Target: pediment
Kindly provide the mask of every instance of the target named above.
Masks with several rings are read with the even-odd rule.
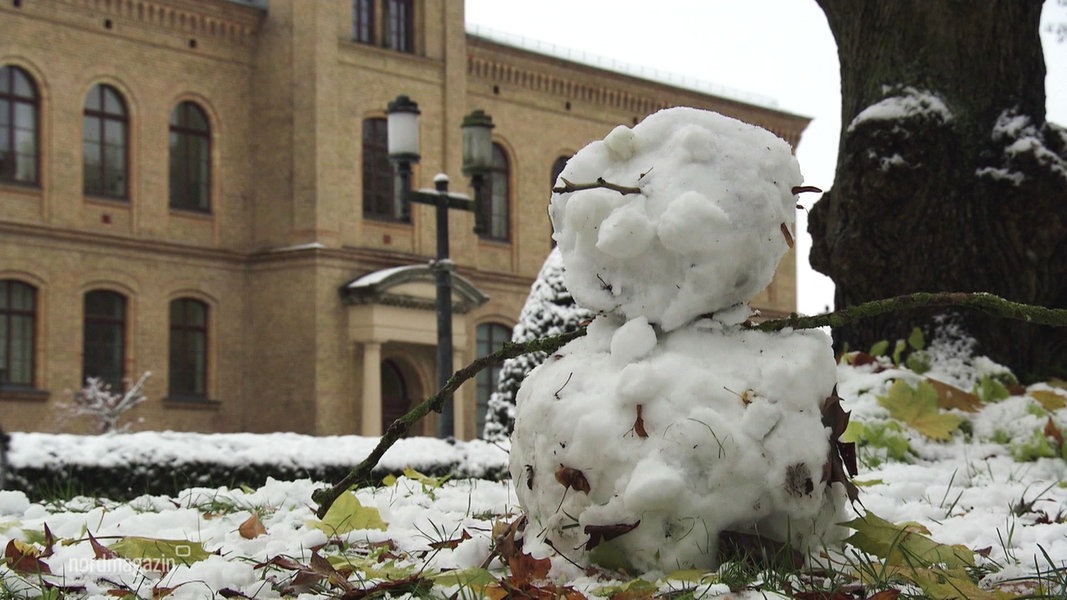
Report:
[[[436,285],[437,271],[430,265],[404,265],[371,272],[352,280],[341,286],[339,291],[343,302],[347,305],[357,305],[376,304],[423,310],[436,310]],[[489,297],[476,288],[469,280],[453,271],[451,275],[452,309],[455,314],[463,314],[488,301]]]

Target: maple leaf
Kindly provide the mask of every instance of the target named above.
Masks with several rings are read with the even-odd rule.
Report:
[[[1062,451],[1064,444],[1064,438],[1061,432],[1051,417],[1049,417],[1043,431],[1044,436],[1053,440],[1058,448]]]
[[[941,412],[939,406],[939,396],[935,387],[926,381],[919,381],[917,388],[912,388],[905,380],[897,379],[893,383],[887,395],[878,397],[878,403],[889,411],[891,417],[901,421],[933,440],[949,440],[964,419],[958,415]]]
[[[845,541],[856,548],[884,559],[887,565],[913,567],[927,567],[938,564],[942,564],[950,568],[974,566],[974,552],[962,545],[947,545],[936,542],[924,535],[930,533],[924,528],[913,523],[895,524],[867,511],[867,514],[842,524],[856,531]]]
[[[579,470],[561,465],[555,472],[555,477],[557,481],[566,487],[587,493],[590,493],[591,487],[583,473]]]

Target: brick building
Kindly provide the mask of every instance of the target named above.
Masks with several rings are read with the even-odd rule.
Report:
[[[455,364],[461,366],[506,339],[551,243],[546,207],[551,182],[562,161],[590,141],[663,107],[685,105],[707,108],[764,126],[796,145],[807,118],[563,60],[466,33],[463,2],[444,0],[4,0],[0,5],[0,423],[6,430],[87,430],[76,422],[60,425],[61,405],[88,375],[120,383],[152,371],[136,429],[378,434],[384,421],[436,389],[434,287],[427,263],[436,252],[433,207],[412,204],[409,219],[396,219],[395,177],[386,155],[385,105],[401,93],[419,102],[422,157],[414,172],[414,187],[429,187],[439,171],[453,175],[452,191],[467,191],[461,172],[461,119],[476,108],[493,118],[494,168],[482,206],[494,227],[475,235],[472,214],[455,211],[450,218],[452,257],[458,265],[454,294]],[[459,438],[477,437],[480,402],[493,382],[487,376],[457,394],[454,428]],[[795,257],[788,255],[771,287],[755,303],[766,311],[784,312],[795,306]]]

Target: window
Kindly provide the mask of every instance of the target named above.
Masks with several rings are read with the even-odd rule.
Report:
[[[477,398],[476,413],[476,430],[480,437],[484,429],[490,395],[496,391],[501,368],[499,364],[486,368],[478,373],[476,379]],[[476,331],[476,354],[478,358],[491,354],[502,349],[505,342],[510,341],[512,333],[512,329],[499,324],[491,323],[477,326]]]
[[[16,280],[0,280],[0,387],[34,387],[34,362],[36,335],[36,289],[32,286]]]
[[[207,377],[208,305],[195,299],[183,298],[171,302],[170,309],[169,377],[168,384],[169,395],[179,397],[192,397],[203,399],[207,396]]]
[[[509,165],[507,157],[502,147],[498,144],[493,144],[493,160],[491,170],[485,181],[481,190],[481,198],[479,209],[483,211],[484,222],[487,230],[482,233],[483,237],[506,242],[509,238]]]
[[[551,195],[551,191],[556,185],[558,179],[571,156],[559,156],[553,163],[551,168],[549,186],[550,191],[549,195]],[[557,244],[555,239],[553,236],[553,230],[550,222],[549,226],[550,228],[549,235],[551,247],[555,248]]]
[[[413,31],[414,27],[413,10],[413,0],[386,0],[385,5],[386,10],[385,21],[386,25],[384,29],[386,33],[383,46],[393,50],[409,53],[413,52]]]
[[[402,220],[401,209],[396,191],[394,170],[388,156],[387,120],[383,118],[371,118],[363,120],[362,155],[363,198],[363,212],[365,217],[394,220]]]
[[[375,21],[374,16],[374,4],[376,0],[354,0],[353,5],[353,40],[361,43],[374,44]]]
[[[353,30],[352,37],[354,41],[367,44],[376,45],[393,50],[408,53],[414,52],[414,0],[353,0]]]
[[[87,95],[84,106],[83,135],[83,170],[84,192],[88,194],[121,198],[127,198],[127,149],[128,143],[126,106],[121,96],[113,87],[106,85],[97,85]]]
[[[0,181],[27,184],[37,184],[39,155],[38,150],[38,109],[39,103],[37,89],[29,75],[22,69],[12,66],[2,66],[0,70]]]
[[[169,184],[170,208],[204,212],[210,212],[210,170],[211,138],[210,127],[205,113],[196,103],[186,101],[179,104],[171,114],[169,132],[170,160]]]
[[[91,377],[99,378],[114,391],[124,391],[126,318],[126,297],[113,291],[99,290],[87,293],[84,298],[83,372],[82,377],[83,382]]]

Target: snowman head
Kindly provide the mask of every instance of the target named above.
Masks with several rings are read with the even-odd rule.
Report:
[[[768,131],[713,112],[689,108],[673,108],[654,113],[633,128],[618,127],[601,140],[588,145],[571,158],[555,185],[577,188],[600,181],[602,185],[553,194],[549,210],[557,242],[564,260],[566,285],[579,304],[603,312],[616,313],[629,320],[642,315],[668,332],[704,315],[748,301],[770,284],[778,263],[790,245],[795,224],[795,196],[791,190],[803,180],[789,144]]]

